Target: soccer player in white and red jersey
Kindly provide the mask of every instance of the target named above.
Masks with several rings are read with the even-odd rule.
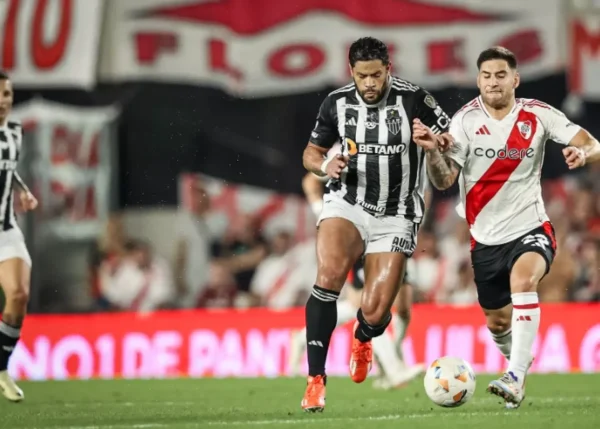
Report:
[[[472,238],[472,257],[479,302],[485,314],[488,327],[499,349],[509,362],[508,368],[503,376],[489,384],[487,391],[504,398],[507,408],[518,408],[525,396],[525,377],[533,360],[532,349],[540,322],[537,286],[549,270],[556,252],[556,239],[542,200],[540,179],[546,140],[552,140],[564,146],[563,153],[570,170],[600,159],[600,143],[586,131],[566,118],[564,114],[545,103],[532,99],[515,99],[515,91],[520,81],[515,55],[505,48],[495,47],[482,52],[477,60],[480,96],[465,105],[452,119],[450,133],[454,139],[453,148],[442,154],[437,145],[438,141],[430,130],[416,119],[413,124],[413,135],[416,143],[425,148],[429,175],[434,186],[441,190],[449,188],[460,175],[462,202]]]

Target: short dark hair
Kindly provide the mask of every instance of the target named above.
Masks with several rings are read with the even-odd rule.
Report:
[[[367,61],[380,60],[385,65],[389,65],[389,54],[387,45],[380,40],[372,37],[364,37],[353,42],[349,50],[349,62],[352,68],[359,61]]]
[[[497,46],[485,50],[481,52],[477,60],[477,68],[480,69],[482,64],[487,61],[494,60],[502,60],[506,61],[511,69],[517,69],[517,59],[514,53],[506,48],[501,46]]]
[[[0,69],[0,80],[10,80],[8,73],[3,70]]]

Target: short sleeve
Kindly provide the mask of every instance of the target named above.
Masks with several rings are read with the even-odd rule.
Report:
[[[340,140],[340,139],[336,123],[336,117],[335,106],[331,97],[327,97],[320,107],[315,126],[311,134],[310,142],[320,147],[327,149],[331,148],[336,141]]]
[[[416,93],[415,103],[413,107],[413,117],[420,119],[422,123],[428,127],[436,134],[441,134],[447,131],[450,123],[450,118],[441,107],[433,96],[423,89],[419,89]]]
[[[469,139],[464,129],[463,122],[463,117],[462,115],[456,116],[452,119],[449,132],[454,139],[454,146],[447,152],[446,156],[456,162],[461,168],[464,167],[469,151]]]
[[[544,107],[539,107],[539,116],[541,116],[548,138],[560,144],[568,145],[570,142],[581,129],[581,127],[573,123],[566,117],[564,113],[548,105]]]

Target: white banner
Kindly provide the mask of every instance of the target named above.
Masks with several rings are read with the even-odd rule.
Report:
[[[268,0],[252,3],[252,7],[240,0],[189,1],[149,0],[113,0],[110,4],[103,34],[103,54],[100,66],[102,78],[110,81],[147,80],[215,86],[244,96],[263,96],[319,89],[328,84],[342,84],[349,80],[347,55],[350,44],[357,38],[369,35],[389,43],[394,71],[404,78],[429,88],[453,85],[474,85],[477,57],[481,51],[495,45],[503,45],[516,52],[520,60],[521,75],[526,79],[552,73],[564,64],[560,54],[560,0],[507,0],[500,2],[466,2],[462,0],[425,0],[421,1],[373,0],[368,2],[330,1],[324,6],[310,0]]]
[[[25,145],[33,145],[32,165],[33,189],[40,202],[40,207],[36,217],[36,233],[53,235],[63,239],[82,239],[95,237],[102,231],[109,212],[111,197],[111,175],[117,173],[111,164],[114,142],[114,132],[112,124],[118,114],[118,110],[114,108],[83,108],[63,105],[42,100],[35,100],[15,109],[13,117],[22,121],[25,135]]]
[[[104,0],[1,0],[0,5],[0,68],[8,72],[17,86],[33,88],[55,86],[92,88],[96,81],[96,73]]]
[[[195,204],[193,189],[194,182],[201,185],[210,197],[210,212],[207,220],[214,236],[222,236],[238,220],[240,215],[247,214],[255,216],[261,223],[260,228],[263,236],[270,237],[281,231],[287,231],[293,234],[298,241],[314,236],[316,231],[316,219],[305,199],[295,195],[280,194],[270,190],[242,184],[228,183],[213,177],[196,173],[180,174],[179,183],[179,200],[181,208],[188,210]]]
[[[600,101],[600,9],[595,12],[589,12],[584,16],[573,16],[569,24],[570,42],[569,51],[570,55],[569,74],[569,80],[571,92],[589,101]]]

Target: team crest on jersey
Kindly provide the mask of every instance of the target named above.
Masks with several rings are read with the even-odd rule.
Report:
[[[531,121],[521,121],[517,123],[517,125],[519,131],[524,139],[528,140],[531,136],[532,129],[532,125]]]
[[[393,135],[397,135],[400,132],[402,124],[402,118],[397,110],[387,110],[386,123],[388,129]]]
[[[437,103],[435,99],[432,95],[428,94],[427,94],[424,99],[424,103],[429,107],[432,109],[435,109],[437,105]]]

